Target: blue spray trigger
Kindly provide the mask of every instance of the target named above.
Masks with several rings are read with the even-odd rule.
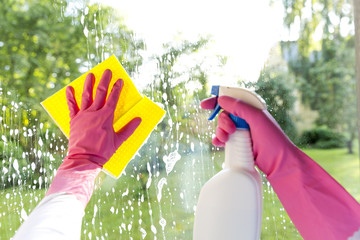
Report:
[[[230,117],[233,122],[234,122],[237,129],[247,129],[249,130],[250,128],[247,122],[243,119],[232,114],[229,114]],[[213,113],[211,115],[208,120],[213,120],[219,112],[221,109],[220,105],[218,103],[215,108]]]
[[[215,108],[214,109],[213,113],[211,115],[208,120],[213,120],[219,112],[221,109],[220,104],[219,106],[218,102]],[[214,85],[213,87],[212,85],[211,91],[211,95],[213,95],[217,97],[219,96],[219,94],[220,86],[218,85]],[[216,97],[216,101],[217,103],[217,98]]]
[[[230,117],[235,124],[236,128],[239,129],[246,129],[250,130],[250,128],[247,122],[243,119],[232,114],[229,114]]]
[[[247,129],[249,130],[250,128],[246,121],[244,119],[237,117],[232,114],[229,115],[233,122],[234,122],[237,129]],[[208,120],[213,120],[220,111],[221,109],[220,104],[219,106],[218,102],[213,112],[209,118]],[[214,85],[211,90],[211,94],[216,96],[217,98],[219,95],[220,85]]]
[[[213,120],[219,112],[221,109],[220,105],[218,104],[217,104],[214,110],[208,120]]]

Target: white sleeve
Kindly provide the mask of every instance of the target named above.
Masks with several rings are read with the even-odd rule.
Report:
[[[46,240],[50,239],[55,240],[80,240],[82,218],[84,215],[84,208],[82,203],[74,195],[63,193],[56,193],[45,197],[33,211],[17,231],[13,239],[18,240],[26,239],[27,240]]]
[[[348,240],[359,240],[360,238],[360,227],[357,232],[356,230],[356,232],[352,235],[354,236],[349,237]]]

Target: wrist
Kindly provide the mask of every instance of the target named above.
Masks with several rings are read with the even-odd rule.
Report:
[[[88,164],[90,165],[94,164],[101,168],[109,159],[104,158],[104,157],[94,153],[91,153],[91,151],[84,152],[71,150],[69,148],[69,152],[67,157],[65,157],[64,162],[64,163],[68,161],[73,164],[80,165],[84,164]]]
[[[81,201],[84,207],[85,208],[92,195],[95,180],[102,168],[102,167],[86,158],[81,158],[81,156],[71,157],[67,156],[64,161],[59,168],[45,196],[51,195],[50,194],[63,192],[65,193],[74,195],[79,201]]]
[[[275,178],[280,178],[284,177],[289,174],[291,174],[299,168],[300,163],[300,159],[304,158],[306,155],[290,141],[286,141],[279,144],[274,144],[279,147],[267,148],[266,151],[253,151],[256,153],[255,164],[262,172],[266,174],[266,178],[269,180]]]

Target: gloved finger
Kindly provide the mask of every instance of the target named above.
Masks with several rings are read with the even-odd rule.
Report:
[[[233,121],[232,121],[227,113],[223,111],[224,112],[221,112],[218,118],[218,126],[222,129],[229,134],[231,134],[235,132],[236,131],[236,127]]]
[[[133,119],[121,129],[116,133],[115,140],[115,144],[116,148],[117,148],[132,135],[137,128],[140,124],[142,120],[142,119],[138,117]]]
[[[228,133],[218,126],[216,129],[215,134],[218,139],[222,142],[224,143],[228,141],[229,140],[229,136]]]
[[[250,125],[257,119],[263,116],[260,116],[261,114],[264,115],[263,114],[262,110],[256,108],[240,100],[227,96],[222,96],[218,98],[218,102],[221,107],[226,111],[230,113],[243,119]]]
[[[70,113],[69,115],[71,119],[78,113],[79,109],[77,104],[76,101],[74,94],[74,88],[72,86],[68,86],[66,89],[66,97],[68,106]]]
[[[217,101],[216,97],[212,97],[207,99],[206,99],[202,101],[201,102],[200,104],[201,108],[206,109],[214,109],[217,103]]]
[[[99,84],[97,88],[95,98],[93,103],[91,107],[95,110],[97,110],[103,107],[105,103],[107,93],[109,84],[111,80],[112,76],[112,74],[111,70],[107,69],[106,69],[103,74]]]
[[[123,86],[123,81],[122,79],[118,79],[114,85],[105,104],[108,107],[112,109],[112,111],[114,111],[117,105],[118,100]]]
[[[214,137],[212,141],[212,143],[214,146],[221,147],[225,147],[225,143],[220,141],[217,137]]]
[[[95,80],[95,77],[93,73],[89,73],[86,77],[83,90],[82,97],[81,105],[81,109],[84,110],[91,106],[93,99],[93,88]]]

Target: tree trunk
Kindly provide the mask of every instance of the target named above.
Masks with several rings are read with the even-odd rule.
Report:
[[[356,60],[356,79],[357,99],[357,125],[359,133],[359,138],[360,136],[360,0],[353,0],[354,10],[354,15],[355,35],[355,40]],[[359,142],[359,154],[360,152],[360,140]]]
[[[347,141],[348,154],[353,154],[354,153],[353,150],[353,139],[351,139]]]

